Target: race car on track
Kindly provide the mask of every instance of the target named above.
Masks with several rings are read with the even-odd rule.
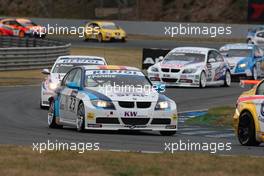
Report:
[[[87,23],[85,27],[87,29],[84,34],[84,37],[86,41],[91,40],[96,40],[99,42],[110,41],[114,40],[118,40],[124,42],[126,41],[126,32],[120,27],[115,24],[116,23],[105,21],[94,21]]]
[[[247,34],[247,43],[250,44],[257,44],[255,45],[263,46],[264,42],[264,26],[258,26],[258,27],[251,29],[250,28]]]
[[[71,55],[67,56],[61,56],[57,59],[52,68],[50,72],[48,69],[43,69],[42,73],[48,75],[48,77],[42,82],[41,87],[41,94],[40,107],[43,108],[48,107],[49,105],[48,99],[52,96],[54,95],[54,90],[59,86],[60,82],[63,78],[67,72],[75,66],[86,65],[105,65],[107,64],[104,58],[95,56],[76,56]]]
[[[245,92],[238,98],[235,113],[233,117],[233,125],[239,141],[242,145],[254,146],[258,145],[263,142],[264,142],[264,80],[260,81],[254,80],[245,80],[240,82],[242,82],[242,84],[255,84],[255,86],[250,90]]]
[[[228,64],[223,58],[221,54],[217,50],[209,48],[193,47],[179,47],[172,50],[165,56],[163,60],[148,68],[147,72],[149,78],[152,82],[157,84],[159,83],[164,84],[167,86],[178,86],[199,87],[203,88],[210,85],[218,85],[231,86],[231,76]]]
[[[22,38],[26,36],[34,36],[35,32],[31,27],[27,26],[24,25],[20,23],[17,19],[13,18],[5,18],[1,20],[0,19],[0,24],[3,24],[11,27],[14,28],[14,35],[17,36],[21,37]]]
[[[48,123],[50,128],[59,128],[63,125],[76,127],[78,131],[84,131],[85,129],[104,130],[146,130],[159,131],[161,135],[172,135],[176,133],[177,129],[177,112],[175,102],[164,95],[159,93],[153,88],[151,83],[147,77],[137,68],[122,66],[88,66],[76,67],[69,71],[62,80],[61,85],[56,91],[56,96],[49,98],[50,107],[48,115]]]
[[[1,24],[0,25],[0,36],[14,36],[14,29],[8,26]]]
[[[257,80],[259,76],[260,77],[264,75],[264,61],[263,50],[257,46],[252,44],[236,43],[238,44],[227,44],[220,48],[220,51],[223,55],[225,59],[229,64],[231,71],[231,75],[234,77],[239,77],[237,78],[243,77],[247,77],[248,79],[252,79]]]
[[[31,31],[33,31],[33,32],[32,36],[37,37],[45,38],[46,34],[46,30],[45,32],[44,27],[39,25],[28,19],[21,18],[17,18],[16,21],[22,25],[26,27]]]

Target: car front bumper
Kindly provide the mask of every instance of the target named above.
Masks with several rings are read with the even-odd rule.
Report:
[[[148,77],[154,85],[155,84],[164,84],[167,86],[171,86],[188,87],[199,87],[200,81],[200,74],[197,73],[193,74],[172,73],[160,73],[148,72]]]
[[[92,108],[85,106],[86,117],[85,124],[85,129],[106,130],[126,130],[161,131],[177,131],[178,127],[178,118],[176,109],[172,110],[153,111],[149,110],[144,111],[144,110],[129,109],[113,110],[105,110]],[[133,117],[124,117],[124,112],[138,112],[140,115]]]

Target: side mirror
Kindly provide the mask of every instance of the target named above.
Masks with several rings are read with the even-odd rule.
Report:
[[[208,63],[212,63],[217,61],[216,60],[215,58],[209,58]]]
[[[51,74],[50,73],[49,69],[43,69],[41,73],[47,75]]]
[[[75,89],[79,90],[81,88],[74,82],[69,82],[69,84],[68,82],[66,86],[71,89]]]

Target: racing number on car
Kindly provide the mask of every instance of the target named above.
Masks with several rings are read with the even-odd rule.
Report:
[[[207,76],[210,81],[212,78],[212,66],[209,62],[207,65],[208,74],[207,72]]]
[[[76,110],[75,109],[76,102],[76,98],[72,97],[70,99],[70,104],[69,109],[72,111]]]

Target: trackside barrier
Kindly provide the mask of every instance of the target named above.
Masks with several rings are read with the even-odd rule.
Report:
[[[66,44],[62,42],[44,39],[30,38],[24,38],[12,37],[0,36],[0,71],[12,70],[16,70],[37,69],[51,67],[54,62],[59,56],[66,55],[70,54],[70,44]]]

